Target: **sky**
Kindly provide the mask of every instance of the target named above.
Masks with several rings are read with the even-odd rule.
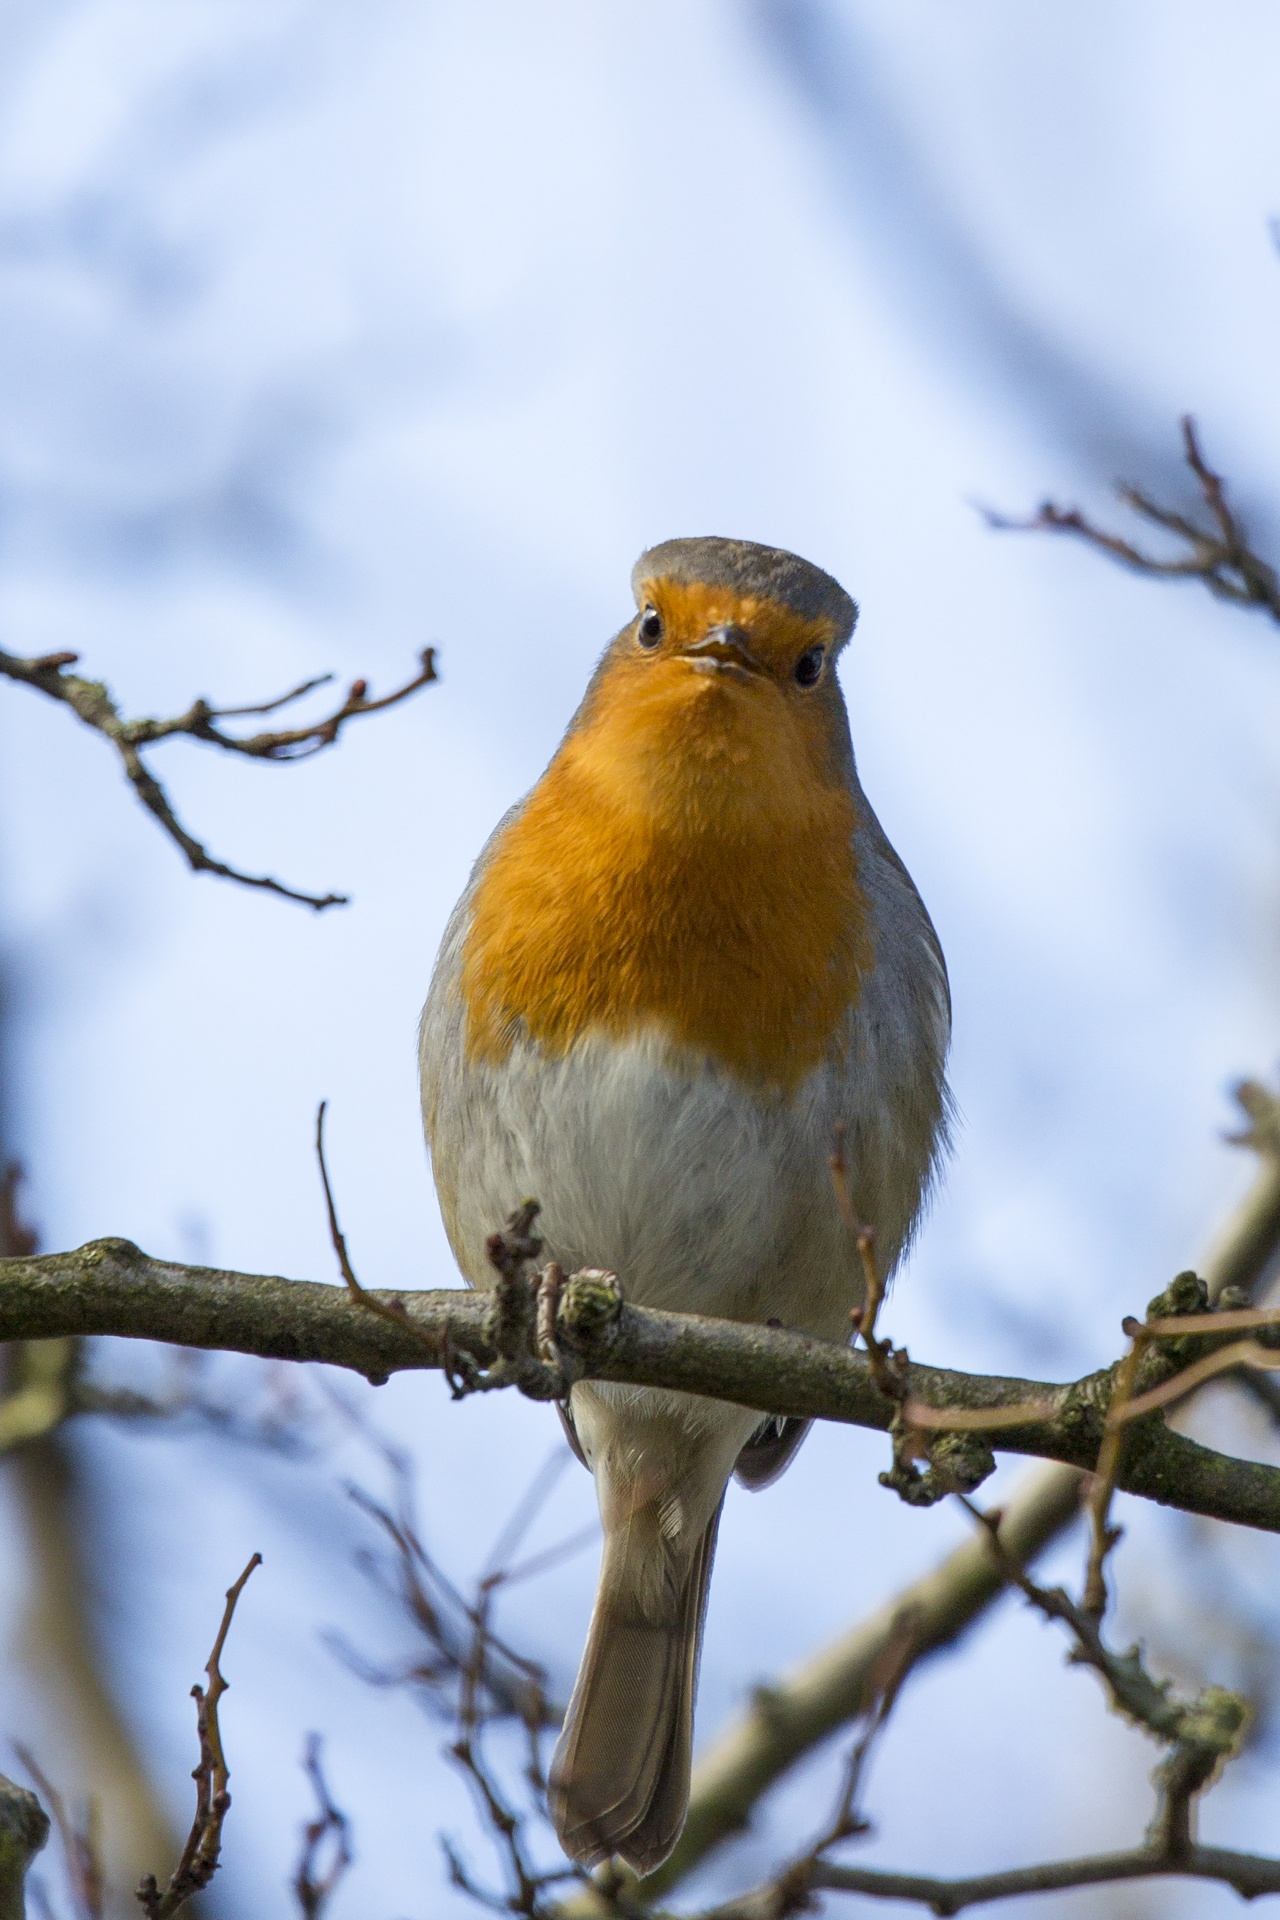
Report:
[[[438,646],[441,682],[303,767],[248,766],[176,741],[151,755],[185,821],[223,858],[353,902],[323,915],[191,874],[128,793],[107,747],[25,689],[0,686],[0,930],[8,988],[6,1116],[47,1246],[124,1233],[155,1254],[319,1280],[334,1275],[310,1145],[316,1101],[329,1099],[331,1161],[357,1269],[370,1285],[452,1284],[417,1121],[413,1031],[444,920],[490,827],[545,766],[601,646],[629,615],[629,565],[655,539],[714,531],[791,547],[835,573],[863,608],[842,674],[864,786],[931,908],[952,973],[957,1149],[887,1323],[921,1359],[1067,1378],[1116,1355],[1120,1324],[1199,1250],[1247,1180],[1228,1087],[1278,1058],[1280,638],[1263,618],[1127,575],[1071,543],[990,531],[981,507],[1025,513],[1047,495],[1114,518],[1117,477],[1188,504],[1177,420],[1190,411],[1264,549],[1280,549],[1280,262],[1275,10],[1119,0],[1052,12],[995,0],[561,0],[165,0],[0,0],[0,636],[11,652],[76,649],[131,713],[177,713],[197,694],[240,705],[327,670],[386,692]],[[317,1726],[360,1856],[332,1916],[454,1914],[434,1835],[475,1829],[428,1719],[335,1661],[325,1630],[386,1647],[401,1629],[357,1564],[372,1535],[341,1483],[384,1484],[364,1421],[415,1457],[423,1528],[455,1577],[471,1576],[555,1435],[546,1411],[497,1395],[455,1408],[438,1380],[401,1378],[378,1392],[356,1386],[300,1459],[206,1433],[79,1425],[101,1628],[127,1709],[184,1819],[190,1703],[222,1590],[255,1548],[265,1555],[237,1622],[227,1726],[237,1784],[219,1910],[279,1910],[308,1796],[296,1759]],[[1113,1720],[1046,1630],[1007,1603],[969,1646],[909,1689],[871,1779],[868,1860],[950,1872],[1126,1842],[1142,1829],[1149,1750]],[[959,1515],[907,1511],[877,1486],[881,1440],[823,1431],[772,1493],[729,1498],[711,1609],[698,1730],[714,1732],[755,1683],[877,1603],[962,1535]],[[1239,1649],[1212,1621],[1268,1615],[1269,1547],[1124,1504],[1120,1576],[1132,1619],[1171,1663],[1230,1680]],[[591,1550],[510,1598],[510,1626],[567,1689],[591,1598]],[[703,1894],[747,1883],[835,1782],[825,1755],[699,1883]],[[1280,1762],[1262,1743],[1208,1805],[1206,1837],[1257,1845]],[[1037,1914],[1216,1915],[1234,1896],[1203,1888],[1041,1900]],[[0,1505],[0,1597],[10,1620],[23,1608],[23,1541],[12,1508]],[[538,1525],[550,1539],[591,1519],[591,1486],[575,1469]],[[116,1342],[99,1363],[116,1380],[152,1380],[163,1359]],[[209,1374],[228,1395],[261,1392],[257,1371],[227,1360]],[[14,1684],[9,1732],[39,1733],[40,1705]]]

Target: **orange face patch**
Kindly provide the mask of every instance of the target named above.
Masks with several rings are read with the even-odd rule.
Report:
[[[641,591],[642,598],[657,608],[664,620],[663,650],[669,653],[699,641],[715,627],[730,625],[740,628],[747,637],[752,655],[778,679],[789,680],[798,657],[815,645],[830,647],[835,632],[831,620],[806,618],[778,603],[708,583],[676,581],[662,578],[644,581]]]
[[[833,747],[830,699],[795,689],[791,676],[798,654],[831,638],[829,625],[712,587],[660,581],[645,589],[665,619],[662,646],[645,653],[629,629],[607,659],[588,709],[493,852],[476,893],[462,970],[470,1057],[498,1063],[521,1033],[557,1055],[591,1032],[621,1039],[654,1029],[687,1054],[712,1059],[748,1082],[791,1090],[827,1053],[871,957],[866,912],[852,844],[856,813],[843,764]],[[718,625],[740,626],[761,672],[723,674],[701,670],[680,652]]]

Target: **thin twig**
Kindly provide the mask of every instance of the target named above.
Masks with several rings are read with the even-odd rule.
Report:
[[[222,1620],[205,1669],[208,1680],[207,1690],[195,1685],[191,1693],[196,1702],[200,1757],[193,1774],[197,1787],[197,1807],[190,1832],[178,1864],[161,1893],[154,1874],[145,1875],[135,1894],[149,1920],[169,1920],[192,1896],[209,1884],[219,1864],[222,1830],[231,1799],[228,1787],[229,1776],[218,1719],[218,1705],[228,1685],[221,1673],[219,1662],[240,1594],[255,1568],[262,1563],[262,1555],[255,1552],[227,1594]]]
[[[1124,482],[1116,484],[1117,497],[1143,519],[1174,536],[1187,550],[1168,559],[1146,551],[1127,539],[1097,526],[1078,508],[1062,508],[1047,499],[1031,517],[1009,517],[984,508],[986,524],[997,530],[1057,532],[1073,535],[1132,570],[1149,577],[1199,580],[1215,597],[1246,608],[1262,610],[1280,624],[1280,575],[1252,549],[1244,526],[1228,502],[1223,478],[1210,468],[1200,448],[1194,420],[1188,415],[1181,420],[1184,459],[1197,483],[1211,525],[1206,527],[1154,500],[1142,489]]]
[[[323,1137],[327,1100],[322,1100],[317,1109],[315,1147],[326,1205],[331,1241],[348,1292],[355,1303],[395,1326],[422,1344],[436,1362],[439,1358],[439,1344],[427,1332],[416,1325],[398,1296],[386,1301],[365,1288],[355,1274],[340,1225],[326,1163]],[[367,1374],[373,1384],[384,1384],[387,1374]]]
[[[1176,1404],[1211,1379],[1225,1372],[1240,1368],[1247,1368],[1265,1372],[1280,1370],[1280,1352],[1260,1346],[1257,1342],[1245,1340],[1235,1343],[1198,1361],[1161,1386],[1137,1396],[1109,1413],[1108,1424],[1118,1428],[1155,1410]]]
[[[993,1432],[1037,1424],[1053,1417],[1057,1410],[1050,1400],[1034,1400],[991,1409],[938,1408],[916,1399],[906,1399],[902,1405],[903,1422],[915,1431]]]
[[[304,1825],[301,1852],[293,1884],[302,1920],[320,1920],[330,1900],[353,1860],[349,1818],[333,1803],[321,1764],[322,1737],[313,1731],[308,1737],[303,1765],[313,1788],[317,1804],[317,1817]],[[327,1847],[329,1858],[322,1872],[320,1866],[321,1852]]]
[[[1193,1840],[1191,1822],[1195,1799],[1238,1747],[1248,1716],[1243,1700],[1212,1687],[1190,1702],[1176,1699],[1167,1685],[1148,1676],[1136,1649],[1119,1656],[1104,1647],[1094,1615],[1060,1590],[1040,1588],[1001,1542],[999,1512],[983,1513],[966,1500],[965,1505],[984,1531],[1002,1571],[1046,1617],[1067,1623],[1075,1638],[1075,1658],[1099,1671],[1118,1710],[1172,1750],[1156,1772],[1157,1811],[1143,1846],[1125,1851],[954,1879],[846,1866],[817,1855],[790,1879],[767,1884],[698,1916],[698,1920],[771,1920],[800,1910],[814,1891],[837,1891],[890,1900],[912,1900],[948,1916],[969,1907],[1030,1893],[1165,1876],[1223,1881],[1247,1897],[1280,1890],[1280,1860],[1202,1847]]]
[[[1119,1473],[1126,1435],[1119,1416],[1131,1398],[1143,1352],[1142,1344],[1136,1340],[1117,1367],[1092,1485],[1086,1503],[1092,1530],[1083,1601],[1085,1611],[1099,1621],[1106,1610],[1105,1561],[1120,1537],[1119,1530],[1110,1526],[1110,1508]]]
[[[168,720],[124,720],[107,686],[68,672],[80,656],[68,651],[25,659],[0,650],[0,674],[65,704],[85,724],[113,744],[138,798],[182,852],[193,871],[205,872],[321,910],[348,902],[345,894],[318,895],[295,890],[268,876],[249,874],[214,857],[180,822],[165,791],[143,762],[142,750],[170,738],[184,736],[240,756],[263,761],[286,762],[309,757],[335,744],[345,723],[394,706],[437,679],[433,648],[421,653],[419,672],[402,686],[379,700],[369,700],[366,680],[355,680],[338,709],[313,725],[240,737],[225,732],[216,724],[220,720],[276,711],[327,681],[331,675],[310,679],[279,698],[257,706],[217,709],[201,698],[184,713]]]
[[[102,1920],[105,1887],[102,1861],[98,1804],[90,1797],[80,1822],[73,1817],[63,1797],[39,1767],[30,1750],[23,1744],[15,1743],[14,1751],[49,1809],[62,1847],[67,1886],[76,1920]]]

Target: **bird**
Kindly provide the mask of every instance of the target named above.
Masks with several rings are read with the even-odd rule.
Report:
[[[526,1198],[537,1198],[545,1253],[565,1270],[605,1269],[638,1305],[782,1326],[845,1343],[865,1289],[849,1208],[870,1225],[886,1282],[907,1247],[945,1151],[951,1107],[945,1077],[951,1010],[945,960],[925,906],[860,787],[837,664],[859,610],[831,574],[785,550],[722,536],[670,539],[643,552],[631,576],[636,610],[606,648],[546,772],[488,838],[443,937],[419,1028],[423,1121],[442,1217],[460,1272],[474,1288],[494,1284],[484,1242]],[[561,1410],[574,1449],[593,1473],[604,1536],[597,1593],[579,1673],[548,1774],[548,1806],[565,1853],[586,1868],[615,1856],[643,1877],[671,1854],[687,1814],[698,1660],[717,1530],[730,1477],[756,1488],[778,1476],[808,1424],[685,1393],[579,1380]],[[831,1167],[839,1142],[848,1185],[843,1210]]]

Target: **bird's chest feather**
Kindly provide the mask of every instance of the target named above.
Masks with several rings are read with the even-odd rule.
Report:
[[[521,1039],[557,1059],[589,1035],[624,1041],[646,1033],[757,1088],[792,1091],[827,1055],[871,962],[867,909],[854,855],[855,803],[843,781],[820,777],[802,748],[731,713],[731,726],[714,707],[719,689],[697,687],[637,744],[604,727],[569,741],[489,856],[473,895],[461,969],[468,1058],[497,1066]]]

